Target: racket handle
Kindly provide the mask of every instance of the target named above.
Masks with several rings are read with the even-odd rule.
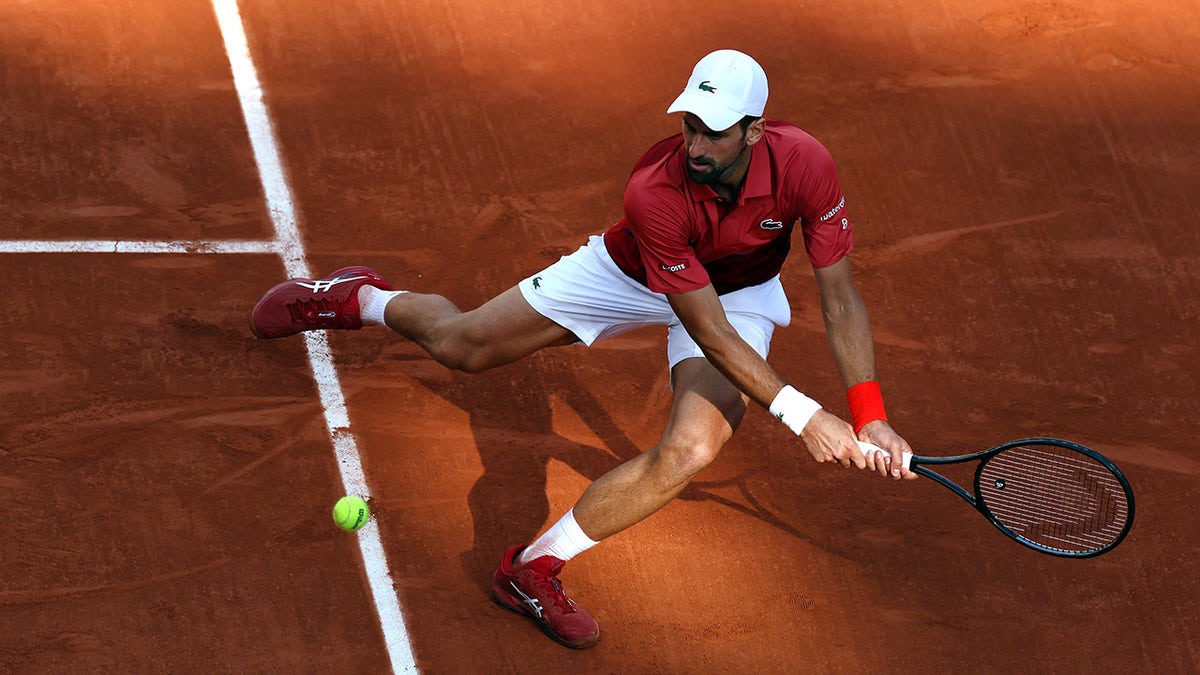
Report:
[[[879,452],[885,455],[891,455],[888,451],[880,447],[870,443],[862,441],[856,441],[864,455],[868,455],[872,452]],[[913,453],[905,451],[903,454],[902,464],[904,469],[909,469]]]

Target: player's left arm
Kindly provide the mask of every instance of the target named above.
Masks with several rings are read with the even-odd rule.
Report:
[[[814,269],[819,293],[828,344],[847,390],[859,385],[869,392],[877,380],[874,343],[868,312],[854,281],[848,255],[831,265]],[[908,443],[895,431],[887,420],[880,402],[877,408],[868,405],[866,414],[876,419],[854,420],[858,438],[889,450],[890,459],[873,453],[868,459],[868,467],[884,475],[888,474],[890,464],[892,477],[916,478],[916,474],[902,468],[902,453],[912,451]]]

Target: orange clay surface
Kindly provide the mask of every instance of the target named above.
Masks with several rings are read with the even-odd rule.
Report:
[[[675,503],[570,563],[565,587],[600,620],[604,639],[590,652],[569,652],[488,599],[488,578],[505,546],[529,540],[569,507],[592,479],[655,442],[670,403],[662,331],[642,330],[596,346],[560,348],[479,376],[455,375],[381,328],[330,336],[383,543],[419,668],[427,672],[1189,672],[1200,663],[1196,418],[1200,281],[1200,6],[1192,0],[734,2],[706,8],[687,2],[490,2],[261,0],[243,3],[243,19],[291,184],[311,266],[322,273],[346,264],[371,264],[401,287],[442,293],[471,308],[569,251],[619,218],[625,177],[642,150],[679,127],[664,111],[698,58],[714,48],[737,47],[757,56],[772,80],[768,115],[800,123],[834,152],[856,224],[855,271],[875,327],[881,378],[893,423],[921,454],[966,454],[1019,436],[1063,436],[1100,449],[1125,468],[1139,499],[1135,529],[1116,551],[1088,561],[1044,557],[1008,541],[952,494],[925,479],[902,484],[813,462],[793,435],[756,408],[716,462]],[[355,537],[335,529],[327,513],[343,489],[302,340],[255,341],[246,317],[260,293],[285,275],[274,254],[109,254],[0,252],[0,672],[382,672],[390,663]],[[103,1],[0,1],[0,240],[269,240],[272,226],[213,10],[205,0]],[[784,273],[795,321],[776,335],[772,365],[837,414],[846,413],[805,257],[795,255]]]

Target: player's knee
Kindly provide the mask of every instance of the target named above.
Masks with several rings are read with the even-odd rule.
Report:
[[[474,343],[465,337],[453,322],[439,325],[426,336],[423,345],[431,357],[446,368],[467,373],[478,373],[491,367],[488,361],[487,351],[484,345]]]
[[[448,344],[441,344],[430,350],[431,355],[442,365],[450,369],[470,374],[482,372],[490,367],[486,359],[482,358],[479,351],[462,348],[458,345]]]
[[[486,354],[480,351],[477,351],[472,353],[463,355],[456,363],[455,369],[468,374],[476,374],[491,369],[494,365],[494,361]]]
[[[724,443],[724,439],[708,438],[691,438],[662,445],[659,449],[659,469],[664,481],[673,484],[686,483],[705,469],[715,460]]]

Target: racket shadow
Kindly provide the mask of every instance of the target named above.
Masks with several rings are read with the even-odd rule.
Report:
[[[823,552],[842,558],[851,558],[850,550],[837,545],[828,534],[828,525],[815,525],[810,532],[789,522],[789,508],[773,504],[757,495],[756,490],[769,493],[775,490],[773,475],[766,467],[744,471],[729,479],[717,481],[694,481],[678,495],[677,499],[693,502],[710,502],[761,522]],[[827,522],[815,507],[812,511],[811,521],[815,523]],[[720,493],[733,490],[745,503]]]

